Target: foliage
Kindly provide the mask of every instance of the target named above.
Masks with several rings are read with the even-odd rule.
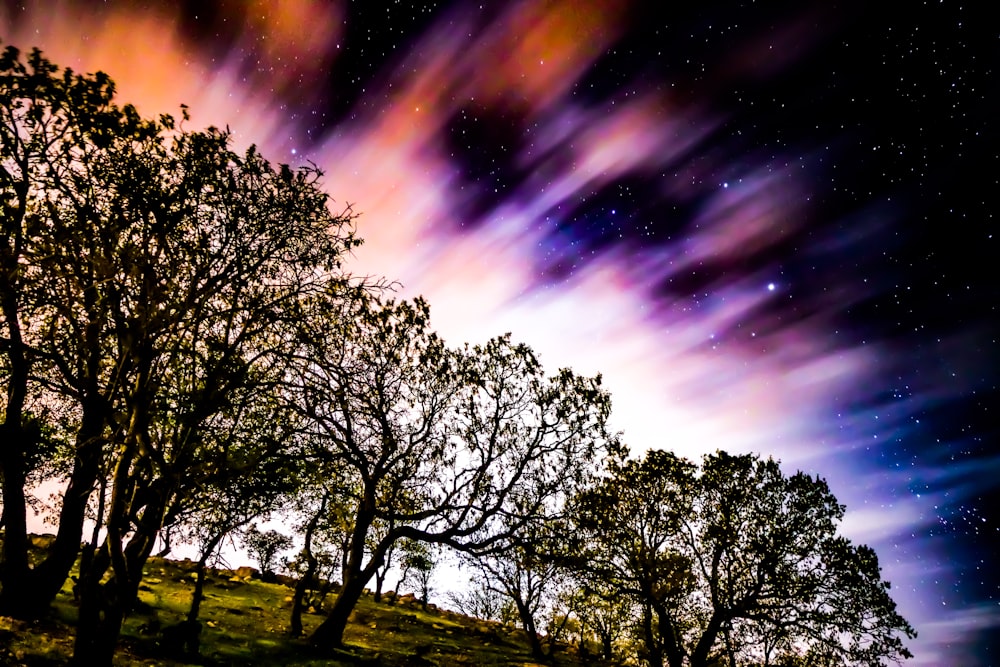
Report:
[[[343,583],[328,617],[314,629],[311,643],[327,648],[341,645],[351,616],[372,576],[381,584],[398,546],[426,601],[437,548],[450,548],[476,560],[482,583],[512,600],[538,659],[537,617],[547,616],[549,635],[597,636],[608,660],[622,643],[622,628],[636,629],[651,665],[842,663],[873,664],[909,656],[901,638],[915,634],[895,610],[873,551],[836,534],[843,510],[822,480],[799,473],[786,478],[776,462],[755,456],[710,455],[698,466],[665,452],[649,452],[642,461],[624,459],[617,437],[607,431],[611,400],[600,381],[563,369],[548,376],[531,349],[504,335],[477,346],[449,347],[431,330],[426,302],[381,300],[372,286],[347,276],[341,262],[356,244],[351,209],[333,213],[315,168],[274,167],[253,148],[236,154],[226,130],[188,131],[170,115],[148,120],[116,101],[109,77],[61,71],[40,54],[7,49],[0,57],[0,469],[4,532],[0,584],[0,613],[32,620],[45,615],[79,554],[76,664],[110,665],[119,633],[134,607],[156,538],[172,528],[202,548],[190,623],[198,614],[207,559],[225,536],[284,504],[302,523],[301,577],[293,598],[291,634],[303,632],[306,595],[337,556]],[[45,479],[63,481],[57,535],[43,557],[28,559],[29,485]],[[288,537],[252,527],[246,540],[267,575]],[[486,595],[468,600],[487,615],[503,614]],[[88,511],[95,523],[88,543],[82,533]],[[576,592],[566,592],[566,569],[574,570]]]
[[[626,460],[615,468],[613,476],[579,498],[580,526],[592,546],[585,555],[590,569],[614,589],[634,600],[642,609],[641,625],[649,664],[705,666],[715,661],[773,663],[780,651],[829,655],[847,664],[876,664],[911,656],[900,636],[915,636],[911,627],[897,613],[871,548],[853,545],[835,531],[844,513],[824,481],[800,472],[786,478],[775,461],[751,455],[735,456],[721,452],[705,457],[699,470],[692,464],[663,451],[649,451],[643,461]]]
[[[56,67],[34,50],[25,61],[17,50],[9,47],[0,59],[0,206],[4,207],[0,241],[0,377],[5,391],[0,459],[6,528],[0,609],[14,615],[39,616],[64,580],[79,550],[84,514],[95,488],[98,492],[98,526],[81,562],[79,662],[108,663],[119,625],[136,595],[143,566],[161,529],[206,494],[214,498],[233,480],[289,450],[298,428],[278,398],[288,357],[295,352],[299,320],[321,294],[327,303],[350,294],[340,260],[355,246],[350,211],[332,214],[315,168],[273,167],[252,147],[242,155],[231,150],[228,131],[183,131],[169,115],[146,121],[131,106],[116,106],[112,81],[104,74],[82,76]],[[40,566],[31,568],[25,556],[25,486],[38,436],[28,423],[34,414],[71,432],[67,491],[63,496],[56,542]]]
[[[242,540],[243,544],[259,565],[262,574],[267,578],[272,578],[275,573],[275,567],[278,563],[278,554],[294,546],[291,538],[279,532],[272,529],[264,531],[259,530],[255,524],[244,532]]]
[[[396,588],[398,593],[407,584],[415,586],[419,594],[422,605],[426,608],[430,596],[432,575],[437,563],[434,545],[412,540],[403,540],[401,547],[402,552],[400,581]]]
[[[322,445],[314,454],[318,466],[326,466],[342,475],[352,510],[352,533],[343,588],[326,624],[313,639],[317,644],[338,644],[346,618],[365,585],[384,563],[389,549],[404,538],[480,553],[501,549],[510,536],[525,527],[548,519],[549,500],[586,481],[614,441],[604,430],[610,403],[597,378],[581,378],[566,370],[547,378],[531,350],[502,337],[480,347],[450,349],[429,329],[427,305],[419,299],[413,303],[358,299],[344,303],[338,317],[314,322],[299,372],[298,404],[310,427],[312,441]]]

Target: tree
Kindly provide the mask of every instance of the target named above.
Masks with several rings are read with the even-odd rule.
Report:
[[[486,578],[480,573],[474,571],[466,591],[449,591],[448,600],[455,610],[469,617],[499,622],[513,621],[515,614],[510,608],[512,603],[506,596],[490,587]]]
[[[398,593],[404,585],[410,582],[415,585],[420,597],[422,607],[426,610],[431,590],[431,582],[434,570],[437,565],[435,550],[433,545],[413,540],[403,540],[402,548],[401,576],[396,588]]]
[[[292,547],[293,543],[292,538],[272,529],[261,531],[253,524],[243,535],[243,544],[258,564],[260,568],[262,576],[265,580],[274,580],[275,567],[278,563],[278,554]]]
[[[604,661],[611,662],[616,658],[617,648],[635,623],[634,601],[627,596],[621,595],[597,577],[591,576],[590,572],[578,573],[577,588],[571,590],[567,600],[567,608],[578,617],[580,625],[581,646],[585,645],[587,640],[593,637],[601,647],[601,656]]]
[[[284,452],[282,456],[272,456],[256,462],[248,461],[249,467],[232,470],[236,474],[215,478],[210,485],[197,494],[192,494],[173,506],[175,516],[165,518],[165,526],[180,532],[182,540],[197,547],[198,556],[195,570],[196,580],[187,617],[188,622],[197,622],[203,597],[206,569],[210,560],[218,557],[219,551],[225,540],[252,522],[268,515],[277,510],[280,502],[295,494],[302,475],[291,452]],[[242,428],[228,432],[234,439],[244,435]]]
[[[488,552],[524,526],[545,520],[548,499],[588,476],[603,456],[609,441],[605,427],[610,402],[598,379],[579,378],[567,370],[547,379],[530,349],[500,337],[479,348],[448,349],[429,329],[427,304],[357,300],[331,320],[318,321],[307,338],[310,348],[299,368],[299,405],[325,448],[316,452],[316,460],[348,472],[353,511],[352,533],[344,584],[327,619],[314,632],[310,641],[323,647],[341,644],[346,621],[367,583],[383,563],[389,548],[403,538],[448,546],[466,552]],[[386,528],[377,541],[371,539],[376,522]]]
[[[102,468],[110,396],[102,379],[115,373],[102,354],[107,352],[102,331],[108,313],[98,293],[100,285],[114,278],[98,249],[101,243],[94,220],[107,211],[107,199],[98,174],[107,167],[110,137],[119,135],[141,143],[157,133],[157,124],[141,120],[131,107],[119,108],[112,103],[114,87],[107,75],[75,76],[67,69],[62,74],[35,49],[24,61],[16,47],[7,47],[0,59],[0,334],[0,382],[4,389],[0,435],[0,462],[5,534],[0,582],[0,613],[31,619],[44,611],[62,585],[78,553],[88,500]],[[26,485],[43,462],[40,435],[55,422],[65,422],[71,463],[60,511],[57,537],[43,561],[32,569],[27,558]]]
[[[533,659],[544,661],[546,657],[539,635],[539,617],[552,602],[558,585],[562,583],[563,569],[555,560],[540,554],[542,539],[524,539],[519,537],[515,543],[504,549],[491,554],[467,559],[468,564],[479,572],[478,580],[487,588],[507,598],[513,605],[530,645]]]
[[[751,455],[734,456],[721,452],[704,457],[700,473],[693,464],[661,451],[649,451],[643,461],[628,460],[618,465],[611,477],[580,497],[580,524],[592,546],[588,553],[592,569],[620,592],[633,598],[642,607],[642,629],[650,665],[705,667],[717,660],[766,662],[764,634],[780,641],[780,648],[836,658],[846,664],[879,664],[911,657],[900,636],[916,636],[909,624],[897,613],[873,551],[836,534],[843,511],[823,480],[800,473],[784,477],[776,461]]]
[[[35,50],[24,63],[15,48],[0,57],[0,200],[4,212],[0,254],[0,380],[6,390],[0,451],[5,527],[0,613],[36,617],[59,590],[79,550],[84,514],[95,489],[100,489],[96,540],[81,554],[80,607],[75,660],[84,665],[110,664],[122,620],[135,599],[143,566],[164,523],[192,498],[282,451],[289,433],[261,431],[234,447],[229,430],[259,425],[246,411],[271,411],[272,421],[280,424],[283,402],[279,397],[289,356],[298,349],[298,324],[320,293],[326,305],[351,292],[340,262],[355,244],[349,211],[332,214],[315,169],[274,168],[252,148],[240,156],[229,149],[229,134],[212,128],[202,132],[182,131],[170,116],[144,121],[132,107],[113,104],[114,87],[107,75],[79,76],[56,68]],[[68,479],[59,514],[59,533],[46,559],[34,569],[27,562],[25,484],[40,429],[31,425],[38,417],[67,426]]]
[[[343,570],[342,558],[334,558],[335,549],[343,550],[341,542],[331,549],[328,538],[333,535],[339,538],[345,533],[340,527],[341,512],[329,512],[329,506],[339,504],[339,483],[335,480],[326,480],[327,483],[304,487],[295,499],[296,511],[303,519],[301,530],[303,538],[303,547],[297,556],[286,564],[286,568],[298,577],[293,593],[289,629],[290,636],[299,637],[303,633],[302,614],[304,608],[321,607],[331,587],[335,572]],[[336,528],[329,523],[331,519],[335,522]]]

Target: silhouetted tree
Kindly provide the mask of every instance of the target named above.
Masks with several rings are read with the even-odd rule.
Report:
[[[628,460],[617,466],[614,475],[580,498],[580,525],[592,545],[585,555],[588,569],[640,606],[647,661],[652,665],[705,667],[719,661],[762,662],[763,632],[783,638],[781,647],[799,653],[826,654],[850,664],[878,664],[911,656],[900,638],[916,636],[909,624],[897,613],[873,551],[836,534],[843,511],[823,480],[799,472],[786,478],[775,461],[751,455],[733,456],[722,452],[704,457],[700,471],[692,464],[663,451],[650,451],[642,461]]]
[[[300,498],[300,504],[309,508],[305,513],[305,520],[302,527],[303,547],[297,556],[286,563],[286,568],[294,575],[298,577],[293,593],[289,630],[290,636],[300,637],[303,630],[301,617],[308,591],[320,588],[319,578],[325,564],[329,571],[331,558],[316,544],[322,523],[327,517],[327,506],[334,494],[329,487],[318,487],[316,498],[308,498],[308,502],[302,503]],[[309,490],[304,490],[302,495],[308,494]]]
[[[617,658],[617,648],[636,624],[635,603],[629,596],[621,595],[591,572],[584,572],[572,583],[577,587],[571,590],[566,599],[567,608],[579,618],[581,643],[593,638],[601,646],[601,658],[609,663]]]
[[[401,575],[400,580],[397,586],[397,592],[406,584],[415,585],[422,606],[426,611],[429,600],[432,576],[437,564],[435,549],[433,545],[413,540],[406,540],[402,542]]]
[[[170,116],[145,121],[132,107],[113,104],[114,87],[107,76],[61,72],[35,51],[24,62],[14,48],[0,56],[0,225],[0,381],[5,389],[0,457],[6,535],[0,579],[0,614],[36,617],[58,591],[79,551],[84,513],[95,488],[103,505],[92,543],[81,555],[79,624],[74,659],[80,665],[110,664],[122,620],[134,601],[144,566],[161,527],[191,498],[279,452],[287,443],[280,437],[243,438],[238,448],[222,433],[246,423],[246,407],[269,401],[276,412],[287,403],[280,398],[288,358],[298,350],[298,324],[320,294],[325,305],[350,292],[339,262],[354,245],[350,213],[332,214],[315,169],[274,168],[252,148],[242,156],[230,150],[227,131],[181,131]],[[66,429],[68,481],[59,512],[59,533],[46,559],[34,569],[27,562],[25,486],[40,430],[32,421],[40,416]]]
[[[290,537],[272,529],[264,531],[259,530],[254,524],[244,532],[242,543],[258,564],[263,578],[267,580],[273,580],[275,573],[275,567],[278,563],[278,554],[292,547],[293,542]]]
[[[479,571],[478,581],[487,588],[506,597],[512,604],[517,613],[517,617],[528,639],[533,658],[542,662],[547,658],[540,637],[539,618],[551,606],[564,573],[561,566],[554,560],[544,556],[544,540],[537,536],[529,537],[517,536],[517,542],[492,554],[467,558],[467,565]]]
[[[112,103],[114,87],[107,75],[76,76],[68,70],[61,73],[36,50],[24,59],[16,48],[7,47],[0,58],[0,303],[0,384],[4,389],[0,413],[0,474],[5,534],[0,582],[0,614],[34,618],[46,609],[62,585],[78,554],[87,504],[102,467],[112,389],[107,381],[117,370],[107,358],[109,311],[100,290],[116,277],[111,263],[104,258],[105,241],[98,232],[99,224],[118,225],[120,216],[108,208],[110,196],[101,175],[108,171],[115,137],[143,143],[160,131],[156,123],[141,120],[131,107],[120,108]],[[31,568],[27,555],[26,483],[53,452],[44,450],[42,434],[62,421],[69,447],[68,483],[60,505],[58,535],[42,562]]]
[[[465,590],[452,591],[448,593],[448,601],[455,610],[469,617],[500,622],[505,622],[509,616],[512,621],[514,613],[507,613],[511,606],[510,599],[490,586],[486,577],[481,573],[474,570]]]
[[[167,519],[183,541],[196,547],[198,556],[195,569],[195,584],[187,617],[192,622],[198,619],[204,588],[206,569],[210,561],[217,556],[225,540],[231,539],[251,522],[268,516],[297,492],[302,476],[294,450],[256,460],[244,460],[239,466],[231,464],[223,468],[233,474],[217,477],[207,486],[196,493],[187,494],[171,508],[175,515]],[[251,434],[252,430],[244,428],[251,419],[240,420],[243,428],[236,427],[226,432],[232,440],[232,451],[240,450],[236,439]],[[280,433],[285,427],[280,423],[270,425],[271,434]],[[257,437],[266,438],[265,434],[257,433]]]
[[[347,619],[367,583],[383,563],[388,549],[402,538],[444,545],[468,552],[490,551],[527,524],[546,520],[547,500],[592,473],[592,462],[602,459],[608,440],[604,427],[610,404],[597,379],[579,378],[567,370],[547,379],[530,349],[501,337],[482,347],[451,350],[428,330],[428,309],[422,301],[383,304],[358,300],[331,321],[317,322],[310,341],[313,348],[300,368],[300,406],[327,445],[316,457],[349,472],[353,511],[352,534],[344,584],[327,619],[314,632],[310,640],[318,646],[340,645]],[[387,528],[378,541],[370,539],[376,521]]]

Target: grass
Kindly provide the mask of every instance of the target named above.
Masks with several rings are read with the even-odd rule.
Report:
[[[199,656],[183,660],[171,655],[159,629],[178,622],[186,616],[193,588],[192,564],[154,558],[148,563],[137,606],[124,624],[115,665],[297,665],[352,666],[365,665],[408,666],[533,666],[524,632],[433,608],[425,610],[412,601],[375,603],[370,596],[364,596],[352,616],[345,635],[345,649],[318,655],[304,640],[288,637],[292,590],[286,585],[236,577],[231,571],[209,571],[200,616],[202,627]],[[36,666],[65,664],[72,654],[77,607],[68,581],[47,618],[31,624],[0,616],[0,664]],[[324,619],[322,613],[304,613],[303,624],[306,636]],[[568,647],[559,652],[556,664],[569,667],[580,664]]]

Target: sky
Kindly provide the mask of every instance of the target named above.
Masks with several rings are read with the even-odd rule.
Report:
[[[910,665],[1000,664],[1000,577],[995,566],[1000,545],[1000,450],[997,446],[998,305],[994,203],[1000,177],[997,75],[1000,31],[973,2],[913,0],[890,11],[859,0],[685,3],[578,0],[425,3],[330,0],[107,1],[5,0],[0,4],[0,41],[26,50],[37,45],[58,65],[112,74],[120,96],[149,116],[190,106],[189,128],[228,125],[239,148],[255,144],[274,162],[320,165],[335,208],[351,205],[364,243],[347,269],[398,281],[401,296],[426,295],[434,325],[450,343],[479,342],[508,331],[534,347],[547,367],[602,374],[614,400],[614,424],[636,455],[655,446],[693,458],[717,449],[775,456],[786,468],[824,476],[847,510],[844,534],[875,547],[901,612],[919,631]]]

